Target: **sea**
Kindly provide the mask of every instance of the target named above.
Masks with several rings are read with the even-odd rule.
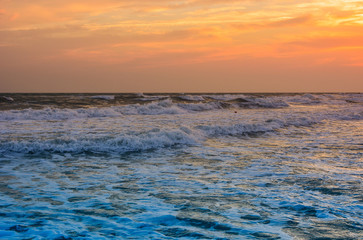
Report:
[[[0,98],[0,239],[47,239],[58,240],[81,239],[310,239],[318,240],[337,239],[363,239],[363,93],[198,93],[161,93],[17,94],[1,93]]]

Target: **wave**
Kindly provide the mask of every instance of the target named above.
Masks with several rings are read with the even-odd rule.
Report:
[[[264,133],[274,131],[286,125],[278,121],[271,121],[263,124],[238,124],[221,126],[217,125],[208,126],[206,125],[196,126],[195,128],[181,127],[172,129],[168,128],[164,129],[155,128],[151,130],[140,132],[133,131],[117,134],[113,133],[94,135],[83,134],[77,135],[65,135],[54,138],[49,137],[46,139],[33,137],[32,140],[26,139],[20,139],[0,142],[0,154],[16,153],[29,154],[62,153],[80,154],[84,153],[107,154],[122,154],[130,152],[138,152],[173,147],[193,146],[202,144],[206,138],[211,138],[227,136],[250,136],[259,133]]]
[[[0,96],[0,102],[14,102],[14,99],[12,97],[4,96]]]
[[[89,153],[116,153],[121,154],[129,152],[137,152],[177,146],[195,145],[200,142],[200,135],[185,127],[182,127],[178,129],[160,129],[156,128],[145,132],[135,132],[123,133],[115,136],[111,135],[99,137],[77,136],[66,136],[49,140],[34,140],[8,141],[0,143],[0,154],[4,154],[14,152],[26,154],[62,153],[70,153],[74,154]]]
[[[316,115],[306,117],[287,115],[270,119],[266,118],[254,123],[242,122],[232,122],[224,124],[217,124],[207,123],[186,127],[185,126],[177,127],[154,128],[150,130],[121,132],[117,133],[113,131],[100,133],[94,132],[90,133],[53,135],[50,132],[48,136],[33,134],[31,139],[28,138],[29,134],[25,134],[24,138],[19,137],[15,139],[9,135],[9,140],[4,135],[0,143],[0,154],[4,155],[13,153],[30,154],[61,153],[82,154],[82,153],[109,154],[115,153],[120,154],[131,152],[140,152],[167,148],[192,146],[201,145],[209,138],[231,137],[245,137],[260,136],[267,133],[272,134],[277,134],[283,129],[288,129],[291,127],[310,127],[323,122],[325,120],[352,120],[363,119],[363,113],[339,114],[337,115],[332,113]]]
[[[62,108],[50,107],[38,109],[29,108],[16,110],[4,110],[0,111],[0,121],[25,120],[56,120],[79,119],[92,118],[121,117],[127,115],[162,115],[189,114],[207,111],[215,111],[229,109],[263,109],[286,108],[295,104],[309,104],[307,105],[317,104],[317,100],[315,95],[288,96],[281,99],[281,97],[249,97],[238,95],[238,97],[231,98],[227,96],[230,100],[226,101],[213,100],[200,102],[176,102],[169,98],[161,100],[157,100],[142,104],[138,103],[132,104],[127,104],[112,106],[89,107],[75,108]],[[338,111],[331,111],[331,114],[342,116],[342,120],[351,118],[350,116],[346,117],[346,115],[354,115],[353,119],[361,119],[362,111],[359,107],[363,99],[360,94],[336,97],[332,100],[330,95],[326,95],[318,96],[320,102],[327,101],[334,102],[338,107]],[[343,104],[348,104],[352,106],[348,108],[339,107]],[[309,99],[314,102],[307,103],[305,99]],[[345,109],[351,109],[348,111]]]
[[[176,98],[178,98],[185,101],[195,101],[200,102],[205,100],[203,96],[197,95],[181,95]]]
[[[318,122],[305,119],[299,119],[294,122],[275,119],[269,120],[259,124],[246,124],[242,123],[229,125],[200,125],[193,128],[184,127],[159,129],[157,128],[142,132],[131,131],[122,133],[95,134],[91,135],[86,134],[74,135],[65,135],[54,138],[39,138],[11,140],[3,140],[0,143],[0,154],[16,153],[29,154],[60,153],[68,153],[75,154],[90,153],[111,154],[113,153],[122,154],[130,152],[140,152],[150,150],[155,150],[165,148],[201,145],[208,138],[232,136],[238,137],[251,136],[258,134],[263,134],[269,132],[274,132],[282,128],[293,125],[296,126],[307,126]]]
[[[169,99],[169,96],[167,95],[144,95],[143,93],[139,93],[139,94],[134,95],[138,97],[136,98],[141,101],[155,101]]]
[[[19,120],[61,120],[81,118],[120,117],[124,115],[151,115],[174,114],[182,114],[225,109],[234,108],[279,108],[286,107],[289,105],[279,100],[267,99],[256,99],[243,102],[236,100],[228,102],[220,101],[182,103],[174,102],[171,98],[153,101],[143,104],[138,103],[134,104],[101,107],[67,108],[59,108],[49,107],[41,109],[35,109],[29,108],[17,110],[6,110],[0,111],[0,121]]]
[[[115,98],[115,96],[113,95],[95,95],[97,96],[92,96],[89,98],[94,99],[109,100],[114,100]]]
[[[323,99],[322,100],[321,96],[310,94],[304,94],[302,95],[298,95],[286,97],[286,101],[287,101],[290,103],[305,105],[314,105],[321,104]]]
[[[317,118],[311,118],[299,117],[301,118],[281,119],[268,119],[260,123],[246,124],[248,123],[241,123],[229,125],[202,125],[197,127],[198,129],[203,131],[208,137],[233,136],[252,136],[269,132],[274,132],[280,129],[292,126],[296,127],[311,126],[321,122],[321,119]]]
[[[203,95],[204,98],[209,99],[221,101],[229,101],[235,99],[241,98],[245,98],[247,96],[243,94],[210,94],[208,95]]]
[[[167,99],[165,100],[157,101],[146,104],[134,104],[121,107],[113,107],[119,112],[124,115],[153,115],[172,114],[183,114],[188,112],[177,105],[173,103],[171,99]]]
[[[278,98],[282,99],[288,103],[292,104],[307,105],[317,105],[321,104],[334,105],[340,105],[350,103],[355,103],[362,104],[363,102],[363,94],[357,93],[348,93],[346,94],[300,94],[289,96],[285,96],[283,97],[279,96]]]

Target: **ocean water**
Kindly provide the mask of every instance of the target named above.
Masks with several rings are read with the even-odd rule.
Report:
[[[3,94],[0,99],[0,239],[270,239],[363,239],[363,94],[196,94]]]

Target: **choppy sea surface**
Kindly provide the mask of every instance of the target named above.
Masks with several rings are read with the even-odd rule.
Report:
[[[0,94],[0,238],[7,239],[237,239],[363,239],[363,93],[303,94],[141,94]]]

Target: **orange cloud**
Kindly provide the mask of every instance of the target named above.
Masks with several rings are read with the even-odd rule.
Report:
[[[363,35],[354,35],[350,36],[336,36],[328,37],[322,36],[314,38],[310,38],[303,40],[295,41],[287,43],[287,44],[292,45],[308,48],[321,49],[319,50],[326,49],[349,49],[363,48]]]
[[[268,1],[246,0],[187,0],[183,1],[153,0],[128,1],[124,0],[77,0],[69,2],[57,0],[52,1],[38,0],[28,1],[24,0],[8,1],[0,0],[2,4],[0,11],[0,57],[7,67],[0,67],[0,71],[14,68],[21,63],[23,66],[64,62],[74,62],[74,67],[88,64],[115,67],[115,72],[125,69],[145,69],[173,67],[184,67],[190,70],[192,65],[202,65],[214,71],[218,68],[235,62],[236,67],[247,66],[251,62],[256,62],[263,68],[270,69],[274,62],[284,63],[288,69],[299,69],[303,67],[315,68],[360,67],[362,62],[362,47],[363,5],[361,1],[349,0],[324,1],[272,0]],[[240,72],[236,70],[235,80]]]

